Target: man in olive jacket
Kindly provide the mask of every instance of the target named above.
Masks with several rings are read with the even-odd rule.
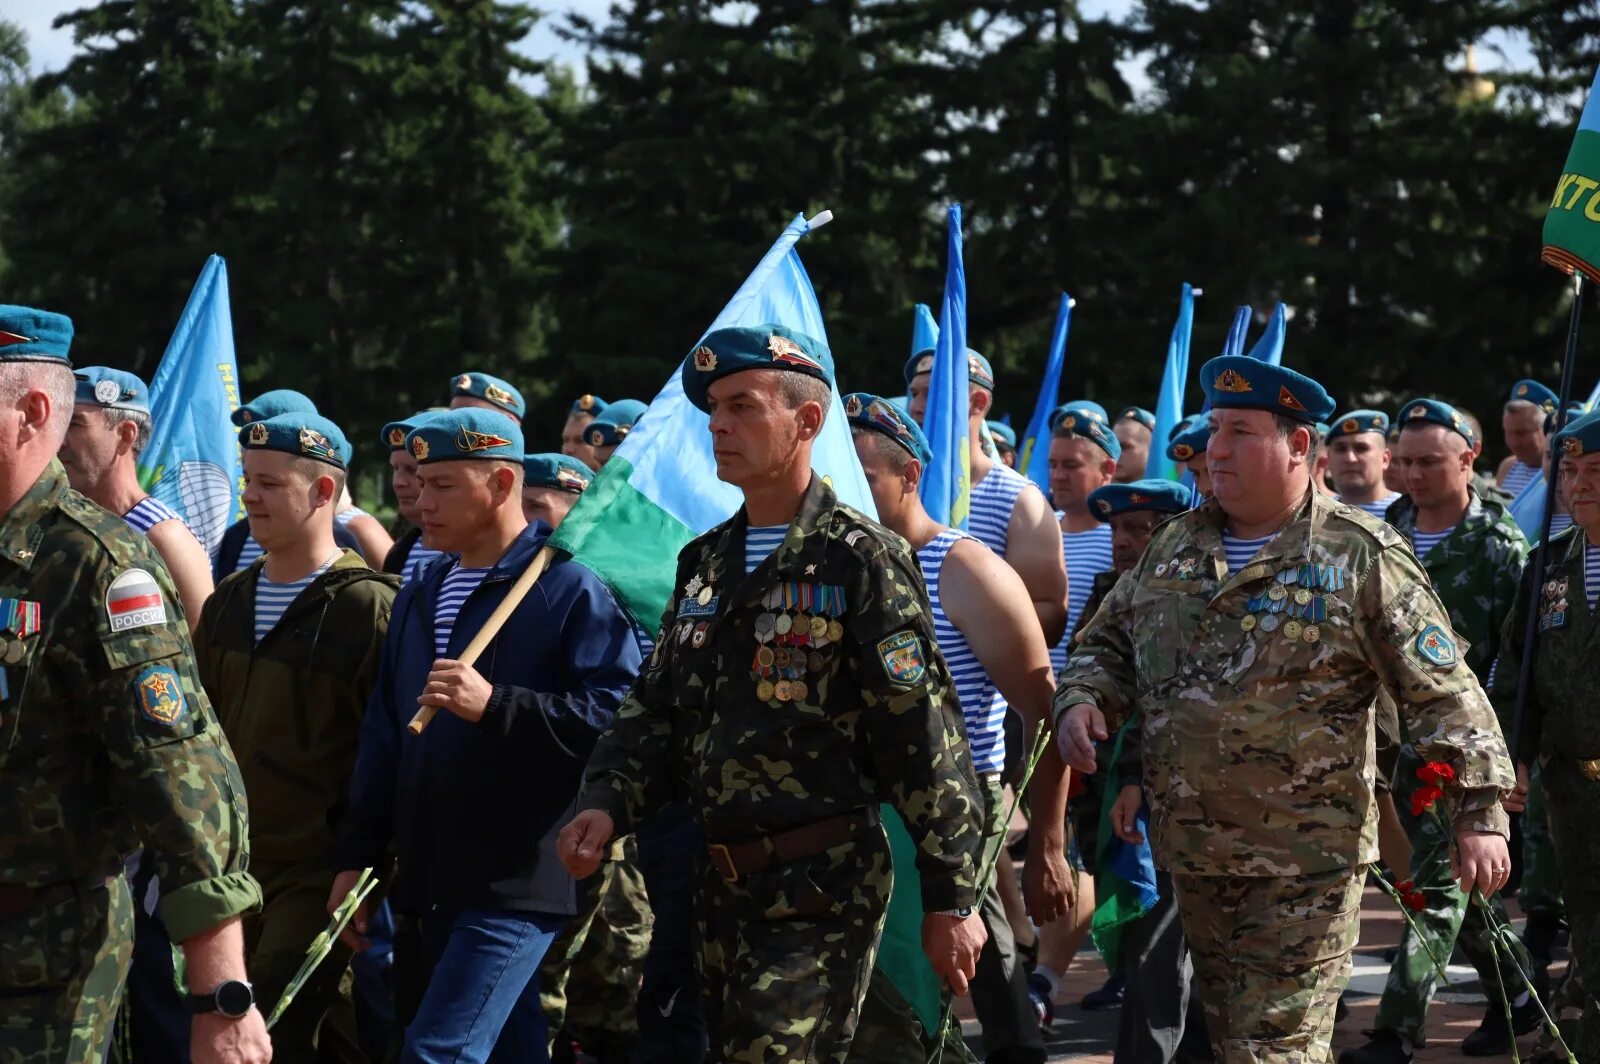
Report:
[[[291,413],[248,425],[240,432],[247,486],[242,496],[253,535],[268,551],[262,559],[226,578],[209,599],[194,634],[200,675],[240,764],[251,809],[252,867],[263,887],[264,910],[245,922],[246,948],[257,999],[269,1013],[327,920],[325,905],[335,875],[331,852],[341,799],[355,762],[358,734],[377,670],[399,577],[371,571],[358,554],[335,546],[332,517],[342,490],[350,447],[336,425],[314,414]],[[350,951],[338,943],[272,1031],[279,1059],[299,1061],[360,1061],[351,1006],[337,991]]]

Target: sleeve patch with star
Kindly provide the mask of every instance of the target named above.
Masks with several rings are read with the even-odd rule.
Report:
[[[148,667],[137,675],[134,685],[141,715],[146,719],[157,724],[172,725],[179,723],[183,718],[187,708],[178,675],[172,668],[162,665]]]

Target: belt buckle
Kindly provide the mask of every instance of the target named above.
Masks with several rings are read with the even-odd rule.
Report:
[[[1600,759],[1592,759],[1588,760],[1578,760],[1577,765],[1581,774],[1588,780],[1592,782],[1600,782]]]
[[[710,861],[724,881],[729,884],[736,883],[739,878],[738,870],[726,845],[718,843],[710,843],[707,848]]]

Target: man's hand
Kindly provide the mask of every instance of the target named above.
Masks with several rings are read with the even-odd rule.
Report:
[[[340,941],[355,952],[365,951],[371,943],[364,935],[368,925],[369,903],[364,899],[357,907],[351,919],[340,934]],[[335,876],[326,907],[330,917],[346,899],[361,875],[360,870],[344,870]]]
[[[963,918],[933,913],[925,914],[922,929],[923,948],[944,986],[956,994],[965,994],[974,975],[978,956],[987,939],[987,932],[978,913],[974,911],[969,917]]]
[[[576,879],[585,879],[599,868],[616,828],[611,815],[597,809],[585,809],[562,829],[558,838],[558,856],[570,874]]]
[[[460,661],[439,658],[434,662],[423,691],[417,700],[419,705],[445,709],[472,724],[482,720],[492,693],[492,685],[475,668]]]
[[[268,1064],[272,1058],[272,1047],[262,1013],[253,1007],[246,1015],[238,1019],[232,1019],[213,1013],[195,1015],[191,1022],[191,1043],[190,1056],[193,1064]]]
[[[1474,888],[1478,889],[1486,900],[1506,884],[1511,872],[1509,852],[1505,838],[1496,833],[1462,830],[1457,832],[1457,848],[1452,857],[1452,867],[1461,890],[1469,896]]]
[[[1030,831],[1028,851],[1024,867],[1023,892],[1027,914],[1041,927],[1067,915],[1076,903],[1076,884],[1064,853],[1065,841],[1061,834],[1041,832],[1035,824],[1035,829]]]
[[[1093,774],[1097,769],[1094,742],[1107,740],[1108,736],[1104,715],[1094,703],[1083,702],[1072,705],[1059,717],[1058,746],[1062,758],[1071,768],[1087,774]]]
[[[1502,804],[1508,813],[1523,813],[1526,809],[1529,787],[1529,771],[1526,765],[1519,763],[1516,766],[1516,779],[1515,788]]]
[[[1121,788],[1109,813],[1110,826],[1118,839],[1130,845],[1142,845],[1145,839],[1143,834],[1136,829],[1136,818],[1144,802],[1142,788],[1136,784],[1128,784]]]

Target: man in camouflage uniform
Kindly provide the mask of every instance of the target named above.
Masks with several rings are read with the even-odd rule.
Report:
[[[1600,715],[1594,710],[1594,689],[1600,681],[1600,658],[1593,652],[1600,624],[1600,582],[1586,578],[1586,568],[1600,564],[1595,543],[1600,541],[1600,415],[1589,414],[1572,422],[1555,435],[1559,481],[1577,526],[1550,541],[1542,573],[1526,568],[1509,617],[1496,666],[1495,703],[1507,727],[1512,729],[1524,654],[1523,639],[1534,582],[1540,584],[1536,608],[1538,637],[1517,752],[1518,793],[1526,794],[1531,766],[1538,765],[1560,869],[1573,957],[1581,973],[1591,976],[1600,969],[1600,822],[1594,814],[1600,795]],[[1590,980],[1586,983],[1582,1022],[1561,1029],[1580,1062],[1600,1059],[1600,1004]]]
[[[25,307],[0,306],[0,803],[0,1060],[7,1064],[64,1064],[98,1060],[104,1053],[131,956],[133,907],[121,856],[141,846],[163,885],[159,912],[173,940],[183,946],[194,1017],[191,1043],[195,1062],[270,1060],[270,1042],[245,980],[240,916],[260,906],[260,889],[249,874],[244,790],[239,772],[196,676],[181,607],[165,568],[146,540],[69,488],[56,454],[73,410],[75,387],[67,357],[73,328],[66,317]]]
[[[1072,766],[1092,770],[1095,743],[1137,708],[1154,857],[1172,879],[1215,1051],[1225,1064],[1248,1061],[1321,1062],[1329,1059],[1334,1008],[1348,977],[1365,867],[1377,856],[1372,756],[1375,702],[1381,689],[1393,696],[1421,756],[1448,765],[1454,778],[1446,794],[1455,822],[1462,880],[1492,895],[1510,874],[1500,794],[1511,781],[1510,765],[1494,715],[1453,639],[1447,614],[1404,541],[1389,527],[1312,489],[1316,422],[1333,411],[1333,401],[1315,380],[1247,357],[1222,357],[1201,369],[1214,429],[1206,451],[1215,495],[1201,507],[1161,525],[1141,561],[1113,589],[1072,655],[1056,693],[1058,734]]]
[[[886,910],[892,869],[878,805],[891,801],[916,845],[924,910],[923,944],[937,974],[963,993],[985,936],[974,907],[983,809],[917,563],[901,538],[838,502],[830,486],[811,471],[811,449],[832,399],[832,359],[820,342],[778,326],[716,330],[686,359],[681,372],[688,399],[710,414],[719,478],[743,488],[746,503],[734,517],[685,546],[653,656],[591,758],[579,814],[561,835],[561,853],[574,876],[591,875],[612,838],[680,795],[689,798],[708,841],[700,888],[700,957],[712,1061],[842,1062],[848,1053]]]
[[[1457,410],[1439,401],[1418,399],[1400,408],[1401,433],[1394,459],[1405,482],[1405,494],[1389,511],[1389,522],[1412,546],[1449,614],[1454,633],[1470,643],[1461,656],[1486,688],[1526,557],[1528,543],[1503,504],[1480,498],[1472,484],[1474,445],[1470,427]],[[1513,1029],[1522,1034],[1537,1025],[1538,1008],[1524,989],[1511,952],[1503,945],[1498,965],[1490,947],[1488,915],[1457,888],[1450,871],[1450,837],[1436,814],[1414,815],[1410,799],[1421,784],[1416,773],[1423,763],[1410,743],[1403,743],[1394,782],[1398,811],[1414,844],[1408,877],[1427,900],[1427,907],[1413,916],[1423,933],[1422,941],[1403,925],[1399,953],[1391,969],[1369,1044],[1341,1054],[1343,1064],[1378,1064],[1408,1060],[1412,1047],[1424,1045],[1427,1010],[1438,980],[1435,962],[1449,959],[1458,939],[1480,975],[1489,1000],[1483,1022],[1461,1045],[1465,1056],[1499,1055],[1510,1049]],[[1511,1028],[1501,1001],[1503,987],[1514,1004]],[[1508,923],[1498,898],[1492,904],[1496,923]],[[1519,946],[1517,959],[1527,965]]]

